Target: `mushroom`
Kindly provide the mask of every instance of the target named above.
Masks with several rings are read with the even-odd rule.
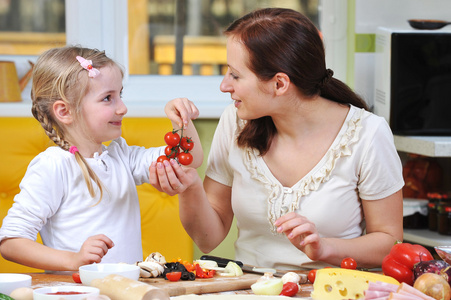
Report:
[[[145,261],[136,262],[136,265],[140,267],[140,277],[146,278],[157,277],[164,273],[164,266],[166,263],[165,257],[161,254],[158,252],[152,252],[145,260]]]

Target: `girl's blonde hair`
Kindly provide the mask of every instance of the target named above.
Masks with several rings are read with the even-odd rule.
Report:
[[[64,126],[58,122],[53,113],[53,105],[55,101],[62,100],[68,105],[75,119],[83,124],[83,117],[81,113],[81,101],[88,91],[89,83],[88,71],[83,68],[75,57],[80,56],[88,60],[92,60],[92,67],[99,69],[106,66],[113,65],[117,66],[123,73],[121,68],[111,59],[106,56],[104,51],[74,46],[67,46],[60,48],[54,48],[45,52],[38,58],[33,71],[31,96],[32,100],[32,114],[40,123],[51,140],[58,146],[64,150],[69,151],[71,145],[65,138]],[[77,161],[80,166],[90,194],[94,198],[96,194],[93,186],[92,181],[98,186],[100,193],[99,202],[102,198],[103,192],[101,181],[87,163],[81,154],[77,150],[74,154]]]

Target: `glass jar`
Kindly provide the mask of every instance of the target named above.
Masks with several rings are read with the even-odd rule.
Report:
[[[436,192],[432,193],[427,193],[428,199],[428,226],[429,230],[433,231],[437,231],[438,229],[438,206],[441,201],[445,203],[450,200],[449,199],[449,193],[441,193]]]
[[[438,207],[437,205],[438,215],[438,225],[437,230],[438,228],[438,233],[444,235],[451,235],[451,203],[447,202],[439,202]]]

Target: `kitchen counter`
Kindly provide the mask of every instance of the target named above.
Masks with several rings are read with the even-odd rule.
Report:
[[[32,288],[36,288],[54,286],[76,286],[81,284],[74,283],[71,275],[48,274],[44,273],[29,273],[32,277]],[[310,294],[313,289],[312,284],[301,284],[301,290],[294,298],[303,298],[310,297]],[[225,295],[246,294],[253,294],[250,289],[246,289],[242,290],[236,290],[223,292],[213,293],[209,294]],[[197,279],[191,283],[198,282],[203,280],[208,282],[208,279]],[[243,275],[248,275],[250,276],[255,274],[246,273]],[[158,278],[154,280],[160,280],[165,281],[163,278]],[[169,284],[177,284],[177,282],[173,283],[166,281]],[[255,275],[257,279],[259,275]]]

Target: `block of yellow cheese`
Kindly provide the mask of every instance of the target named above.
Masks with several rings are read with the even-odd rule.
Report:
[[[368,289],[369,282],[383,282],[400,285],[400,283],[392,277],[370,272],[338,268],[324,268],[317,271],[311,295],[312,299],[325,300],[358,299],[364,299],[364,291]]]

